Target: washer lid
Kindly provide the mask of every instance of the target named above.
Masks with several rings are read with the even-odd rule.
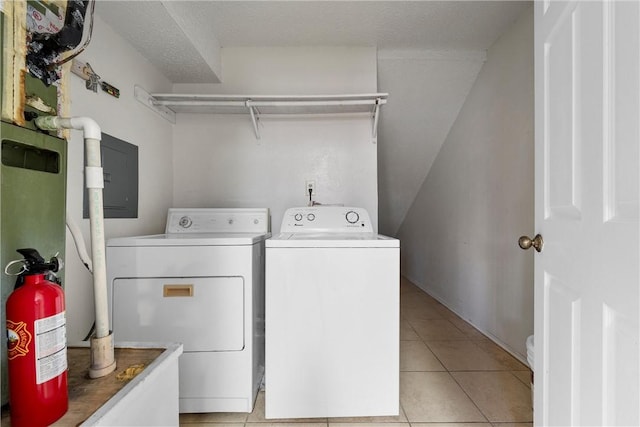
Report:
[[[270,237],[271,233],[176,233],[125,237],[108,239],[107,247],[144,247],[167,246],[233,246],[252,245],[265,239]]]
[[[282,233],[265,241],[265,247],[270,248],[399,248],[399,240],[394,238],[373,233]]]

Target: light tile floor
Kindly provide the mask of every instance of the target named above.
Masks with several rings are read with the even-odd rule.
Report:
[[[264,416],[264,391],[259,393],[254,410],[251,414],[239,413],[181,414],[180,425],[187,427],[275,427],[281,425],[287,427],[414,427],[532,427],[531,393],[529,384],[531,372],[527,367],[448,309],[403,277],[401,283],[400,383],[400,416],[394,417],[334,418],[275,420],[266,420]]]

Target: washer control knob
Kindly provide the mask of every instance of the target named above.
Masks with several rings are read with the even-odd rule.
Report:
[[[359,218],[359,214],[357,212],[353,211],[348,211],[345,216],[348,223],[354,224],[358,222]]]
[[[295,213],[294,219],[297,221],[301,221],[303,217],[302,214],[298,213],[296,215]]]
[[[310,221],[314,221],[315,219],[315,214],[311,213],[310,212],[307,216],[307,219]]]
[[[192,223],[192,219],[191,218],[187,216],[182,216],[184,217],[181,217],[178,223],[179,226],[183,228],[187,228],[191,227]]]

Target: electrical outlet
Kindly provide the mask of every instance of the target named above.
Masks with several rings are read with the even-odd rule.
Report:
[[[305,183],[305,196],[309,197],[309,191],[311,188],[312,192],[311,195],[314,196],[316,195],[316,188],[315,181],[313,180],[306,180]]]

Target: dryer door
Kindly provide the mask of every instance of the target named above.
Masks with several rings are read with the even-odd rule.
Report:
[[[210,351],[241,351],[244,347],[244,279],[240,277],[211,277],[183,278],[169,277],[165,278],[135,278],[115,279],[113,285],[113,328],[116,341],[175,342],[183,343],[185,352]]]

